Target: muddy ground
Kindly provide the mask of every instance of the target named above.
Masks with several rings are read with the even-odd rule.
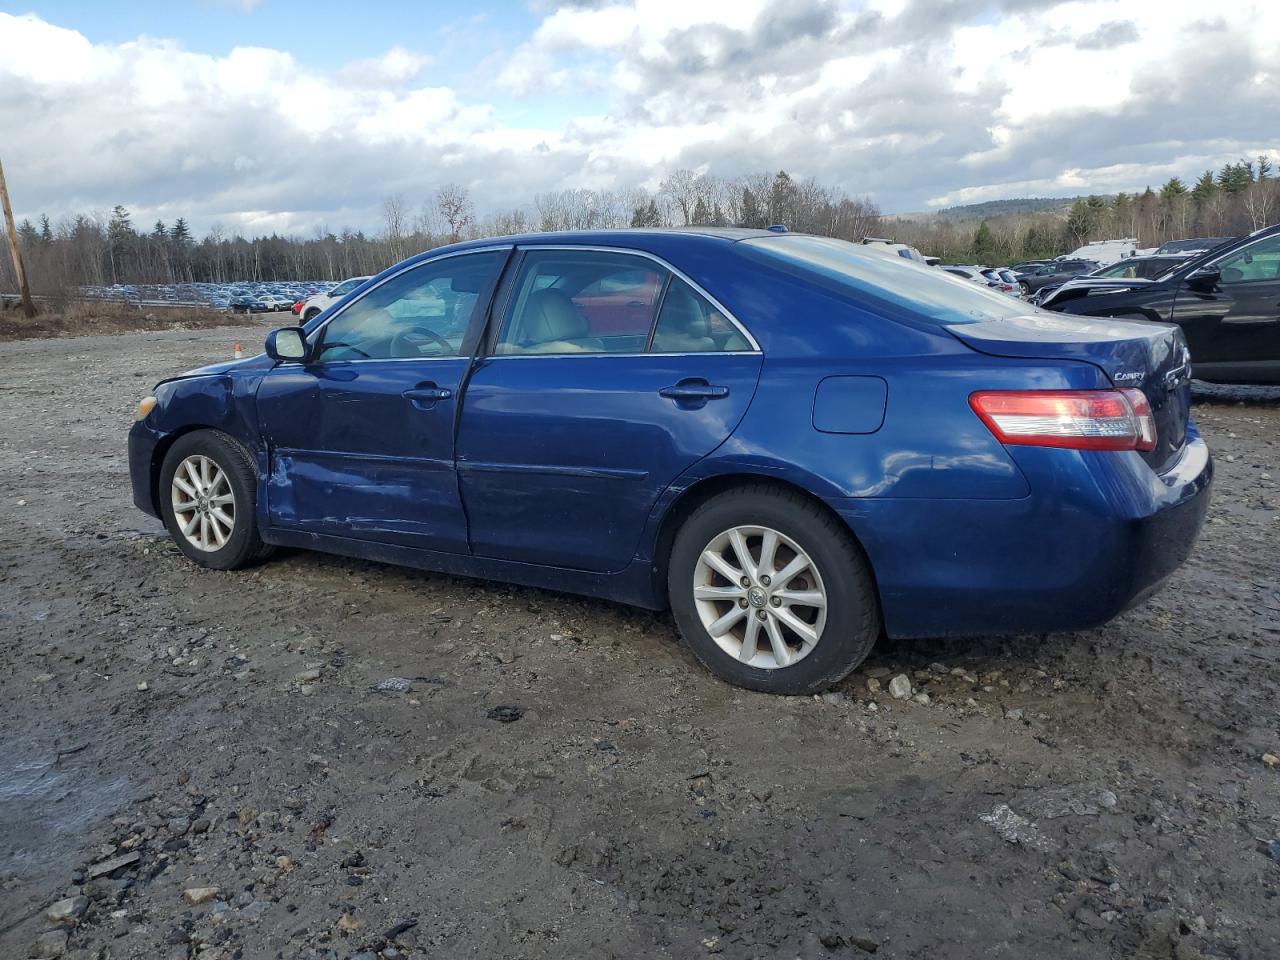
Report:
[[[543,592],[461,580],[315,554],[289,553],[245,573],[212,573],[193,567],[129,501],[124,444],[134,402],[161,376],[228,356],[244,328],[7,343],[0,359],[0,958],[56,953],[85,958],[702,957],[1276,958],[1280,953],[1280,838],[1280,771],[1262,758],[1280,752],[1280,399],[1275,391],[1217,391],[1194,411],[1219,460],[1214,505],[1197,552],[1160,595],[1105,628],[1067,635],[881,644],[861,670],[825,698],[779,698],[742,692],[710,678],[683,649],[667,616]],[[868,688],[902,672],[930,702],[898,701]],[[410,679],[407,693],[377,690],[390,677]]]
[[[138,331],[147,332],[199,330],[223,326],[258,327],[263,321],[263,315],[232,314],[209,307],[169,306],[138,306],[112,301],[75,301],[60,304],[42,300],[37,303],[38,311],[35,317],[28,319],[17,306],[0,307],[0,342],[38,338],[94,336]],[[277,326],[289,323],[289,313],[282,312],[272,315]]]

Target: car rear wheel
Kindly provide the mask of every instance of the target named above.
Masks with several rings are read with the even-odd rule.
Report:
[[[1019,288],[1022,295],[1025,296],[1029,295],[1031,291],[1029,285],[1025,282],[1019,282]]]
[[[668,573],[668,596],[679,630],[697,659],[723,680],[749,689],[786,694],[816,693],[837,683],[865,659],[881,632],[876,589],[863,552],[840,521],[798,493],[762,485],[721,494],[702,505],[687,519],[675,537]]]
[[[181,436],[169,450],[162,465],[159,490],[163,519],[176,545],[187,557],[200,565],[214,569],[236,569],[259,561],[269,554],[271,548],[263,543],[258,533],[256,522],[257,471],[250,454],[236,441],[219,431],[203,430]]]
[[[303,318],[303,322],[309,322],[321,312],[319,309],[312,308],[305,311]]]

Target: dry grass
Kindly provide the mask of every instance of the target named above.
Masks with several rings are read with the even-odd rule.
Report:
[[[149,307],[141,308],[119,303],[91,302],[73,302],[60,307],[42,306],[36,317],[28,320],[19,308],[0,309],[0,341],[104,335],[150,330],[197,329],[221,326],[259,326],[263,324],[262,315],[234,314],[201,307]]]

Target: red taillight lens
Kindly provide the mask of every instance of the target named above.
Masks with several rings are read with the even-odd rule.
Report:
[[[1120,390],[1043,391],[981,391],[970,395],[970,406],[1003,444],[1099,450],[1153,450],[1156,444],[1155,424],[1149,403],[1140,390],[1129,388]]]

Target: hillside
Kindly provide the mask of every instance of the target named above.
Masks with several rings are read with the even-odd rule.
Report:
[[[933,211],[886,214],[882,219],[891,220],[928,221],[935,220],[960,221],[978,221],[1001,216],[1047,212],[1065,213],[1079,197],[1044,198],[1032,197],[1006,199],[954,206]]]

